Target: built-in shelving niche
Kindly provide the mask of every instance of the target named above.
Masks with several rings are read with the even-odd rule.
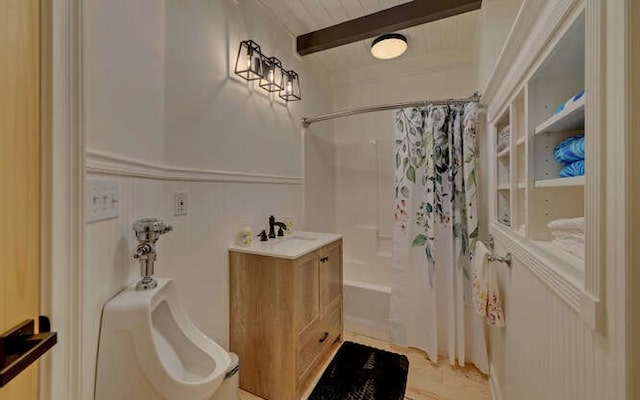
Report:
[[[584,260],[560,249],[551,244],[552,235],[547,225],[551,220],[584,216],[585,177],[561,178],[560,172],[563,166],[556,161],[553,153],[557,144],[566,138],[585,132],[585,108],[587,93],[579,100],[556,113],[557,107],[585,89],[585,19],[583,13],[572,24],[551,52],[519,90],[492,125],[495,134],[496,198],[495,220],[511,233],[523,239],[537,249],[563,261],[569,267],[580,273],[584,272]],[[498,149],[499,135],[505,126],[509,126],[511,132],[507,149]]]
[[[496,218],[499,223],[510,228],[511,224],[511,152],[511,133],[507,138],[506,133],[510,128],[510,115],[508,109],[503,112],[502,116],[495,125],[496,167],[496,180],[497,184],[496,203]]]

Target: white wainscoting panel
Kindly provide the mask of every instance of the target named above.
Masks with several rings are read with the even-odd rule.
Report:
[[[233,242],[242,225],[247,224],[257,232],[267,226],[269,215],[290,216],[296,224],[301,220],[302,186],[275,184],[236,182],[176,181],[110,175],[108,179],[118,182],[120,193],[120,218],[85,224],[83,335],[83,395],[83,399],[92,399],[101,315],[104,304],[121,290],[139,278],[139,264],[132,257],[136,242],[132,229],[132,221],[142,217],[157,217],[172,225],[175,229],[161,238],[157,245],[158,257],[155,270],[156,276],[173,278],[176,282],[180,299],[189,316],[202,331],[223,346],[228,348],[229,338],[228,267],[227,246]],[[175,191],[188,192],[189,207],[187,216],[173,216],[172,202]],[[89,179],[102,179],[106,176],[91,174]]]
[[[538,400],[597,400],[614,399],[612,364],[606,339],[586,326],[579,315],[541,281],[519,260],[515,258],[512,271],[499,264],[499,279],[505,303],[506,325],[504,329],[490,328],[491,368],[491,384],[497,399]],[[498,246],[497,250],[500,254],[506,250]]]
[[[120,218],[85,224],[84,233],[83,292],[82,323],[82,370],[75,372],[81,374],[82,384],[82,399],[92,399],[94,392],[95,372],[101,316],[104,304],[123,289],[135,281],[139,274],[139,264],[132,257],[136,243],[132,230],[132,223],[137,217],[156,216],[162,218],[169,214],[170,204],[165,199],[164,182],[137,178],[125,178],[110,176],[109,180],[117,181],[119,186],[120,204]],[[167,240],[171,240],[170,234],[162,238],[159,244],[160,255],[158,265],[163,264],[165,257],[164,250]],[[99,176],[89,176],[90,179],[99,179]]]

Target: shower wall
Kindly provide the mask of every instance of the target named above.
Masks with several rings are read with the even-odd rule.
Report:
[[[392,211],[393,167],[392,159],[393,151],[392,131],[394,111],[365,114],[334,120],[334,135],[336,147],[336,229],[344,235],[345,324],[347,329],[383,338],[388,337],[388,302],[390,286],[393,216]],[[336,110],[350,109],[370,105],[413,100],[466,97],[472,94],[476,89],[473,53],[468,50],[445,51],[423,63],[412,61],[392,61],[380,67],[334,80],[334,106]],[[378,305],[375,307],[362,307],[362,303]]]

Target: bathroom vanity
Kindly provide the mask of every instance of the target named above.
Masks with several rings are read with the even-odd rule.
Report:
[[[342,235],[305,232],[297,232],[291,236],[258,243],[248,247],[233,246],[229,248],[230,271],[230,346],[232,351],[239,355],[241,364],[240,387],[265,399],[290,400],[298,399],[312,382],[319,367],[329,354],[333,344],[341,340],[343,329],[342,306]]]

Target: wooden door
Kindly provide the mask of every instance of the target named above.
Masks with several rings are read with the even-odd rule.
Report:
[[[320,259],[321,291],[322,313],[325,316],[332,311],[336,304],[341,302],[342,284],[342,254],[340,242],[328,246],[323,252]]]
[[[0,333],[27,319],[37,319],[39,307],[40,232],[40,0],[0,0],[0,224]],[[0,390],[0,400],[32,400],[38,398],[38,366],[34,364]]]

